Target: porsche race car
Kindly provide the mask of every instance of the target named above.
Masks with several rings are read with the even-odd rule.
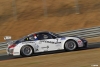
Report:
[[[52,32],[44,31],[40,32],[33,33],[23,37],[22,38],[17,40],[11,44],[8,44],[7,50],[7,54],[9,55],[18,56],[30,56],[35,53],[49,51],[62,50],[71,51],[75,50],[79,48],[87,48],[87,41],[84,39],[77,37],[66,37],[56,34]]]

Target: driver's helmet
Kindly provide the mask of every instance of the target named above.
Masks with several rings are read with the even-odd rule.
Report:
[[[34,35],[33,35],[35,40],[39,40],[38,39],[36,35],[35,33]]]

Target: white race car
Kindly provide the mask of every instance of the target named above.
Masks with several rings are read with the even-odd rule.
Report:
[[[17,40],[12,44],[8,45],[7,52],[8,55],[19,56],[30,56],[35,53],[49,51],[59,50],[63,50],[63,49],[67,51],[72,51],[79,48],[86,48],[87,46],[87,41],[84,39],[77,37],[64,37],[54,33],[45,31],[43,32],[39,32],[30,34],[18,40]]]

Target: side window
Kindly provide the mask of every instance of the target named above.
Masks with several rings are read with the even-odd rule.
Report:
[[[29,40],[34,41],[35,39],[32,35],[31,37],[30,35]]]
[[[50,39],[50,36],[47,34],[42,34],[44,40],[45,39]]]
[[[43,38],[41,34],[39,34],[41,33],[37,34],[37,38],[38,40],[42,40]]]
[[[34,41],[35,39],[32,35],[24,39],[24,41]]]
[[[50,34],[46,33],[39,33],[37,37],[39,40],[46,39],[51,39],[52,37]]]

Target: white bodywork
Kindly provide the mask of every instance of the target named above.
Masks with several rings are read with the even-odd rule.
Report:
[[[64,44],[67,40],[71,39],[75,40],[78,44],[78,47],[83,47],[83,43],[82,42],[79,38],[71,37],[67,37],[65,38],[50,39],[44,40],[32,41],[28,41],[20,43],[15,47],[11,49],[13,49],[13,54],[14,56],[19,55],[20,55],[20,51],[22,46],[27,45],[29,45],[33,47],[34,49],[34,53],[48,51],[59,50],[64,49]]]
[[[43,52],[47,51],[60,50],[64,49],[64,45],[66,41],[71,40],[77,41],[76,42],[78,46],[78,47],[82,47],[85,45],[83,43],[79,38],[75,37],[62,37],[62,38],[48,39],[39,40],[33,41],[27,41],[19,43],[13,48],[10,48],[14,51],[11,53],[8,51],[9,49],[8,47],[7,52],[7,53],[12,55],[15,56],[20,56],[20,51],[23,46],[28,45],[32,47],[33,47],[34,51],[34,53]]]

